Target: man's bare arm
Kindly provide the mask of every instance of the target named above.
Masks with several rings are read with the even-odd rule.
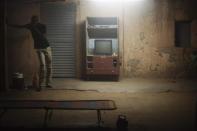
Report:
[[[26,25],[20,25],[10,24],[6,24],[10,27],[19,28],[26,28]]]
[[[26,28],[26,25],[20,25],[12,24],[8,23],[8,21],[6,17],[6,22],[7,26],[17,28]]]

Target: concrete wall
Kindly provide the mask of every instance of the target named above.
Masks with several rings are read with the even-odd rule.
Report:
[[[7,79],[6,70],[7,72],[6,67],[6,58],[5,60],[6,56],[5,57],[6,53],[6,28],[5,21],[6,23],[5,19],[6,13],[5,5],[6,7],[6,2],[7,1],[4,0],[0,1],[0,42],[1,46],[0,51],[0,57],[1,61],[0,66],[0,73],[1,71],[0,76],[0,91],[3,91],[7,89],[7,84],[6,77]]]
[[[33,47],[33,40],[30,31],[26,29],[21,29],[10,27],[8,27],[8,43],[7,47],[8,55],[8,66],[9,80],[11,84],[12,78],[12,74],[15,72],[20,72],[24,74],[25,81],[30,81],[31,83],[32,76],[39,66],[38,63],[37,55]],[[7,6],[8,14],[8,22],[11,24],[23,25],[28,23],[29,22],[32,15],[39,15],[39,4],[34,3],[14,2],[13,1],[8,3],[8,8]]]
[[[161,1],[157,0],[148,0],[150,1],[132,2],[128,2],[124,4],[125,13],[124,32],[124,68],[124,72],[125,76],[132,77],[169,77],[174,76],[185,70],[188,61],[183,58],[185,51],[183,48],[178,48],[174,46],[175,39],[174,32],[174,26],[175,20],[192,20],[192,14],[188,10],[189,6],[191,9],[191,5],[188,5],[188,3],[183,3],[186,1],[175,1],[165,0]],[[193,39],[192,43],[192,47],[196,46],[197,42]],[[196,27],[195,23],[196,21],[192,22],[192,27]],[[195,32],[192,33],[194,36]],[[191,50],[190,48],[186,50]],[[179,10],[180,12],[176,11]],[[195,38],[195,36],[192,37]]]
[[[145,0],[129,2],[130,1],[119,1],[107,2],[103,0],[97,1],[83,0],[67,1],[68,2],[75,2],[77,6],[76,37],[77,70],[77,75],[79,79],[82,75],[84,70],[83,62],[85,38],[84,35],[84,23],[87,16],[117,16],[119,19],[119,28],[120,58],[122,63],[121,70],[121,77],[149,77],[162,78],[175,76],[186,69],[190,61],[189,58],[191,51],[196,49],[197,45],[197,13],[195,0],[178,0],[174,1],[168,0]],[[30,32],[25,29],[20,29],[8,28],[8,64],[10,80],[13,72],[23,72],[26,79],[31,80],[33,74],[38,67],[38,62],[37,57],[33,48],[33,41]],[[37,14],[39,15],[40,11],[39,3],[31,3],[31,4],[16,2],[10,2],[8,8],[8,19],[10,23],[17,24],[26,24],[30,19],[32,15]],[[174,47],[174,24],[175,20],[192,20],[192,47],[187,49]]]
[[[192,6],[195,2],[191,1],[187,1],[179,0],[175,1],[165,0],[154,0],[128,1],[117,1],[106,3],[103,1],[98,2],[94,1],[86,0],[81,0],[78,4],[78,12],[80,12],[79,17],[81,21],[84,21],[87,16],[115,16],[119,17],[119,23],[120,55],[122,63],[121,72],[121,76],[128,77],[168,77],[175,76],[186,69],[188,64],[189,54],[197,45],[196,36],[196,12]],[[192,23],[192,47],[187,49],[179,48],[175,47],[174,24],[176,20],[194,20]]]

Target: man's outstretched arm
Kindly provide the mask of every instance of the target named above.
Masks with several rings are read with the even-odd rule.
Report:
[[[6,18],[6,22],[7,26],[17,28],[27,28],[27,24],[23,25],[10,24]]]
[[[10,24],[6,24],[10,27],[19,28],[26,28],[26,25],[18,25]]]

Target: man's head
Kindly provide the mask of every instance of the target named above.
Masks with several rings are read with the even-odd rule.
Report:
[[[38,16],[35,15],[31,17],[31,23],[34,24],[35,24],[39,22],[39,20]]]

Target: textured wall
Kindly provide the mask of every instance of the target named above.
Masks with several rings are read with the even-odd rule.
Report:
[[[8,27],[8,43],[7,47],[8,53],[8,67],[9,79],[10,83],[12,79],[12,74],[15,72],[20,72],[24,73],[25,81],[31,81],[34,72],[37,70],[38,66],[37,54],[35,52],[33,46],[33,40],[30,31],[26,29],[21,29],[10,27]],[[8,21],[10,24],[14,24],[21,25],[26,24],[29,22],[32,15],[39,15],[39,5],[37,4],[30,4],[19,2],[9,2],[8,5]]]
[[[157,0],[149,0],[136,3],[127,2],[124,7],[125,9],[124,42],[124,72],[125,76],[132,77],[172,77],[176,75],[185,70],[186,70],[188,62],[188,58],[184,59],[196,44],[195,36],[196,32],[193,30],[196,26],[196,21],[192,22],[192,37],[192,45],[193,47],[189,49],[177,48],[174,45],[174,24],[175,20],[192,20],[193,18],[191,13],[187,7],[192,7],[182,1],[173,1],[165,0],[161,1]]]
[[[196,14],[194,9],[192,9],[196,3],[191,1],[187,1],[179,0],[175,1],[165,0],[153,0],[135,1],[131,2],[127,1],[110,3],[98,2],[85,0],[81,0],[79,6],[78,11],[80,12],[79,16],[81,21],[84,21],[87,16],[115,16],[119,17],[120,27],[119,33],[120,43],[120,54],[122,62],[121,72],[122,76],[129,77],[171,77],[175,76],[184,71],[187,67],[189,59],[189,53],[197,46],[196,35],[196,21],[192,21],[192,47],[187,49],[180,48],[174,47],[174,26],[175,20],[192,20],[196,19]]]
[[[5,20],[6,12],[5,8],[6,6],[6,2],[7,1],[3,0],[1,1],[0,2],[0,39],[1,37],[0,42],[1,46],[0,51],[0,57],[1,61],[0,66],[0,73],[1,71],[0,78],[1,78],[0,81],[0,91],[6,90],[7,88],[7,83],[6,79],[7,77],[6,73],[7,73],[5,62],[6,64],[6,58],[5,60],[6,56],[6,31]]]
[[[163,75],[167,72],[168,68],[172,67],[177,58],[176,58],[176,53],[173,48],[174,48],[174,19],[173,15],[174,13],[172,8],[170,4],[166,1],[157,1],[149,0],[151,1],[133,2],[129,2],[125,3],[125,22],[124,33],[125,31],[124,38],[124,63],[125,61],[124,68],[124,72],[126,76],[130,77],[143,76],[147,76],[147,77]]]
[[[172,77],[177,75],[187,69],[189,61],[189,56],[192,50],[194,50],[197,46],[197,13],[195,0],[178,0],[174,1],[170,0],[146,0],[138,2],[129,2],[123,1],[103,3],[104,2],[95,2],[87,0],[75,0],[77,7],[76,35],[77,73],[79,78],[83,72],[83,59],[84,51],[83,53],[84,43],[84,22],[87,16],[117,16],[119,19],[119,28],[120,56],[122,64],[121,69],[121,76],[124,77]],[[26,79],[31,81],[32,76],[38,67],[38,63],[36,54],[33,48],[33,41],[30,32],[25,29],[20,29],[8,28],[8,64],[10,80],[13,72],[23,72]],[[39,4],[33,3],[32,4],[12,2],[8,7],[8,20],[14,24],[26,24],[30,19],[33,14],[40,14],[40,9]],[[192,47],[186,49],[174,47],[174,24],[175,20],[192,20]],[[193,73],[196,70],[192,70]]]

